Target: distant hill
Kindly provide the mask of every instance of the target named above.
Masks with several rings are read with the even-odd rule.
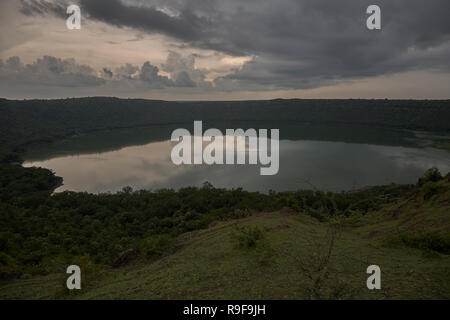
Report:
[[[13,151],[20,153],[19,147],[23,147],[31,143],[52,141],[62,137],[99,130],[149,126],[157,124],[170,124],[189,123],[195,120],[202,120],[207,123],[246,122],[270,122],[275,124],[296,123],[356,125],[442,132],[450,132],[450,100],[305,100],[301,99],[283,100],[203,102],[172,102],[156,100],[124,99],[102,97],[63,99],[55,100],[12,100],[0,99],[0,154],[5,162],[16,159]]]

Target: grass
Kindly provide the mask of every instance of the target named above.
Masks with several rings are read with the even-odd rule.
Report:
[[[432,249],[435,240],[448,239],[450,222],[450,184],[447,179],[436,182],[437,186],[430,196],[426,184],[413,190],[392,203],[383,206],[375,211],[361,213],[322,222],[308,215],[287,210],[269,213],[254,213],[248,217],[215,223],[207,229],[184,234],[171,243],[169,249],[157,260],[149,260],[144,257],[126,266],[104,270],[83,270],[82,290],[70,292],[65,288],[66,275],[64,269],[58,274],[17,280],[0,284],[0,299],[450,299],[450,255]],[[366,289],[367,267],[373,264],[381,266],[381,290],[370,290]]]
[[[437,148],[450,151],[450,142],[442,142],[437,144]]]

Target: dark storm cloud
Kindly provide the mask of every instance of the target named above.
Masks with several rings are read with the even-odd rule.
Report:
[[[446,0],[425,1],[421,0],[349,0],[343,1],[321,0],[164,0],[79,0],[83,13],[93,19],[121,27],[129,27],[148,33],[161,33],[175,38],[192,47],[211,49],[237,56],[250,55],[256,58],[234,73],[216,80],[217,87],[229,90],[276,88],[309,88],[332,84],[338,81],[389,74],[411,70],[430,69],[448,72],[450,51],[450,20],[448,16],[450,1]],[[373,3],[382,8],[382,31],[369,31],[366,27],[366,8]],[[43,1],[29,0],[34,6],[23,6],[29,12],[46,12],[58,10],[54,0],[45,10]]]
[[[188,41],[197,40],[210,25],[207,19],[199,17],[189,10],[185,9],[176,16],[171,16],[153,7],[137,6],[126,5],[119,0],[80,0],[81,9],[87,12],[90,18],[95,19],[120,27],[130,27],[150,32],[160,32],[170,36]]]
[[[175,16],[171,16],[151,6],[133,5],[127,5],[123,2],[119,0],[77,0],[83,12],[89,18],[104,22],[119,27],[129,27],[148,32],[158,32],[179,39],[190,41],[200,38],[204,30],[208,30],[209,24],[208,19],[197,16],[186,7]],[[56,15],[66,17],[66,10],[69,2],[61,0],[21,0],[22,4],[21,12],[27,15],[43,14],[52,13]]]
[[[232,14],[232,31],[229,35],[229,41],[243,50],[258,56],[255,60],[245,65],[241,71],[217,80],[221,85],[231,86],[231,90],[238,87],[265,88],[311,88],[334,83],[341,80],[382,75],[411,70],[424,69],[433,69],[448,71],[450,50],[449,46],[450,24],[447,14],[450,10],[450,1],[377,1],[382,10],[382,31],[369,31],[366,27],[366,9],[373,1],[354,0],[336,1],[315,0],[311,1],[282,1],[261,1],[259,8],[246,2],[247,7]]]
[[[66,13],[67,5],[62,1],[55,1],[51,2],[47,0],[20,0],[21,6],[20,12],[27,16],[31,16],[40,14],[40,15],[52,13],[60,17],[65,17]]]

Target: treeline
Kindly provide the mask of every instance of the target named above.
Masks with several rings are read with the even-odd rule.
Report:
[[[19,165],[2,164],[0,170],[0,279],[10,279],[26,275],[46,274],[76,262],[99,266],[116,266],[126,262],[132,256],[150,258],[160,255],[175,237],[183,233],[208,227],[214,221],[245,217],[254,212],[270,212],[286,207],[309,214],[321,220],[325,220],[336,214],[364,213],[396,198],[410,190],[411,186],[393,186],[378,187],[356,193],[325,193],[318,191],[272,192],[265,194],[237,189],[232,190],[218,189],[206,182],[202,188],[193,187],[183,188],[177,191],[169,189],[154,191],[134,191],[128,186],[120,192],[112,194],[92,194],[76,192],[51,193],[62,181],[50,171],[39,168],[24,168]]]
[[[32,143],[47,142],[64,137],[99,130],[169,124],[190,123],[195,120],[214,123],[256,122],[289,123],[331,124],[348,125],[359,125],[390,128],[450,132],[450,100],[285,100],[221,102],[175,102],[135,99],[99,98],[88,98],[53,100],[27,100],[17,101],[0,99],[0,160],[4,162],[18,161],[23,148]]]

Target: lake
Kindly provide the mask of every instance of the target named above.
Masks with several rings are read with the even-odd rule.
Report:
[[[173,144],[169,141],[171,132],[176,128],[188,128],[192,133],[192,124],[173,126],[162,126],[106,131],[78,136],[28,150],[24,167],[36,166],[51,169],[59,176],[64,177],[64,185],[57,189],[57,192],[66,190],[91,192],[95,193],[120,191],[124,186],[130,186],[134,189],[145,189],[178,188],[186,186],[201,186],[206,180],[214,186],[222,188],[236,188],[241,187],[247,190],[267,192],[271,190],[282,191],[317,188],[332,191],[352,190],[368,186],[396,183],[414,183],[429,168],[435,166],[443,173],[450,172],[450,152],[431,147],[436,139],[449,142],[449,136],[437,136],[429,134],[356,126],[330,126],[306,124],[276,126],[272,124],[244,124],[236,122],[208,126],[220,128],[280,128],[280,168],[278,174],[273,176],[263,176],[259,174],[260,165],[187,165],[176,166],[171,162],[170,155]]]

